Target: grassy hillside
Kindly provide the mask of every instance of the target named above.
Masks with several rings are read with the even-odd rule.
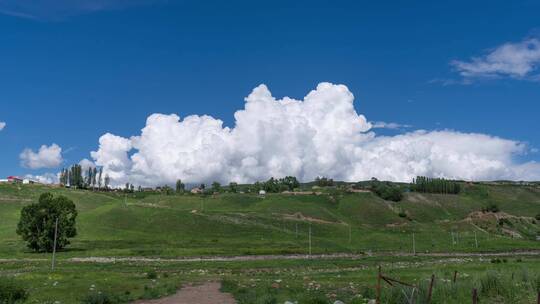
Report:
[[[121,256],[173,257],[204,255],[232,255],[308,253],[308,232],[311,226],[313,253],[412,252],[413,233],[417,252],[443,252],[504,251],[540,249],[540,242],[536,240],[540,225],[534,218],[540,211],[540,190],[536,187],[508,185],[468,185],[460,195],[446,195],[407,193],[402,201],[396,203],[383,200],[371,193],[349,193],[332,189],[321,189],[322,194],[304,195],[268,194],[264,198],[251,194],[221,194],[213,196],[105,193],[34,185],[0,185],[0,279],[14,279],[31,293],[27,303],[79,303],[87,295],[102,292],[119,296],[119,304],[140,298],[154,298],[173,293],[184,283],[211,280],[224,280],[224,289],[234,294],[239,303],[270,303],[274,301],[297,300],[301,303],[332,303],[337,299],[350,303],[364,303],[374,298],[377,266],[382,264],[385,274],[424,287],[431,274],[436,275],[433,303],[465,303],[469,300],[472,286],[479,289],[481,299],[487,303],[533,303],[540,282],[538,257],[535,253],[511,257],[456,257],[447,255],[443,257],[378,255],[353,258],[282,260],[256,260],[201,262],[120,260],[110,263],[99,259],[71,260],[70,257]],[[59,252],[57,267],[53,274],[50,269],[50,255],[29,252],[15,232],[21,207],[36,201],[42,192],[66,195],[74,201],[79,211],[77,226],[79,234],[67,249]],[[383,285],[383,303],[406,303],[402,296],[413,291]],[[497,213],[481,212],[484,207],[495,204],[501,210]],[[450,283],[455,270],[459,272],[458,284]]]
[[[535,240],[540,230],[540,222],[533,218],[540,213],[540,188],[528,186],[498,185],[468,185],[460,195],[406,193],[403,201],[397,203],[385,201],[371,193],[351,193],[332,191],[318,195],[267,194],[264,198],[251,194],[219,194],[213,196],[105,193],[32,185],[11,185],[1,184],[0,189],[0,257],[40,257],[28,251],[15,233],[21,207],[35,201],[40,194],[47,191],[67,196],[75,202],[79,211],[77,227],[79,233],[67,250],[61,253],[60,258],[76,256],[159,256],[166,257],[200,255],[229,255],[308,253],[308,232],[311,225],[313,253],[387,251],[411,252],[413,233],[417,252],[485,251],[540,249],[540,243]],[[501,210],[496,214],[479,212],[483,207],[495,203]]]

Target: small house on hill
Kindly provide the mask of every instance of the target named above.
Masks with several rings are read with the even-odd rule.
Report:
[[[189,191],[193,194],[202,194],[203,192],[203,190],[201,188],[197,187],[194,188]]]
[[[8,182],[15,183],[21,183],[24,181],[18,177],[14,176],[8,176],[7,178]]]
[[[264,190],[259,190],[259,196],[264,197],[266,195],[266,191]]]

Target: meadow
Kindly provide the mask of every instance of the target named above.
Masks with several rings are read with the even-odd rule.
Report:
[[[263,197],[247,193],[222,193],[214,195],[102,192],[51,187],[39,185],[13,185],[1,184],[0,190],[0,274],[30,287],[30,304],[47,302],[80,303],[85,295],[100,290],[114,294],[121,302],[139,298],[153,298],[172,293],[183,284],[208,280],[224,281],[223,288],[233,293],[240,303],[258,303],[290,300],[308,304],[339,299],[348,303],[363,303],[373,296],[377,265],[382,264],[384,273],[421,286],[434,273],[438,279],[432,303],[460,303],[469,298],[472,285],[482,291],[481,298],[488,298],[494,303],[533,303],[540,266],[538,255],[540,244],[537,238],[540,228],[536,215],[540,213],[540,189],[536,186],[474,184],[465,186],[459,195],[406,193],[403,200],[396,203],[383,200],[371,192],[351,193],[337,189],[320,189],[317,194],[267,194]],[[58,265],[54,274],[50,270],[50,254],[30,252],[15,232],[21,207],[36,201],[42,192],[66,195],[74,201],[79,212],[77,223],[78,234],[66,249],[58,252]],[[188,262],[175,260],[179,258],[206,256],[240,256],[310,254],[314,256],[325,254],[352,254],[341,258],[283,260],[269,258],[265,260]],[[384,303],[397,303],[413,291],[387,287],[383,289]],[[140,260],[112,262],[99,261],[96,257],[149,258],[145,263]],[[466,253],[504,253],[504,257],[472,256],[466,258]],[[456,269],[461,274],[457,283],[448,284],[448,280]],[[500,212],[481,212],[494,203]]]

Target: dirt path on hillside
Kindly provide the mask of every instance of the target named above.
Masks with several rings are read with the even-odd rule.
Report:
[[[214,256],[167,258],[139,257],[75,257],[64,260],[70,262],[91,263],[99,263],[104,264],[122,262],[133,262],[150,263],[159,262],[163,263],[186,262],[223,262],[246,261],[273,260],[303,260],[312,259],[317,260],[346,258],[347,259],[358,259],[368,257],[410,257],[414,256],[423,257],[497,257],[520,256],[540,256],[540,250],[526,250],[524,251],[486,252],[473,252],[469,253],[463,252],[447,252],[425,253],[418,253],[415,255],[411,253],[401,252],[380,252],[361,254],[349,254],[345,253],[325,254],[315,254],[311,255],[302,254],[280,255],[259,255],[237,256]],[[48,261],[48,259],[16,258],[8,258],[4,259],[0,258],[0,263],[15,262],[42,261]]]
[[[402,257],[411,257],[416,255],[411,253],[397,252],[388,252],[386,253],[360,254],[346,254],[342,253],[330,254],[304,255],[261,255],[239,256],[211,256],[191,258],[173,258],[169,259],[163,258],[133,257],[91,257],[71,258],[67,261],[76,262],[99,263],[134,262],[221,262],[244,261],[273,260],[296,260],[313,259],[317,260],[343,258],[352,259],[358,259],[368,257],[385,257],[389,256]],[[516,256],[540,256],[540,250],[531,250],[527,251],[490,252],[482,253],[445,252],[437,253],[417,253],[416,256],[423,257],[493,257]]]
[[[188,285],[184,287],[174,295],[154,300],[143,300],[134,302],[133,304],[235,304],[236,302],[231,294],[221,292],[220,290],[221,284],[216,282],[208,282],[201,285],[193,286]]]

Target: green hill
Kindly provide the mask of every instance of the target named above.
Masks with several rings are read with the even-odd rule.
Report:
[[[540,230],[540,222],[534,218],[540,211],[540,188],[535,185],[522,186],[510,185],[464,184],[464,190],[458,195],[405,193],[404,199],[397,203],[383,200],[372,193],[350,193],[338,190],[324,191],[318,194],[267,194],[264,198],[254,194],[241,194],[225,193],[207,196],[186,194],[182,195],[170,195],[151,193],[136,193],[132,194],[95,192],[35,185],[15,185],[1,184],[0,189],[0,257],[38,257],[39,254],[30,253],[15,232],[21,208],[25,205],[36,201],[40,194],[47,191],[67,196],[75,202],[79,213],[77,225],[79,234],[60,258],[79,256],[155,256],[168,257],[202,255],[237,255],[307,253],[309,249],[308,230],[312,229],[312,253],[388,251],[412,252],[414,234],[416,252],[498,251],[540,249],[540,242],[536,240]],[[496,213],[480,211],[490,204],[495,204],[501,210]]]

